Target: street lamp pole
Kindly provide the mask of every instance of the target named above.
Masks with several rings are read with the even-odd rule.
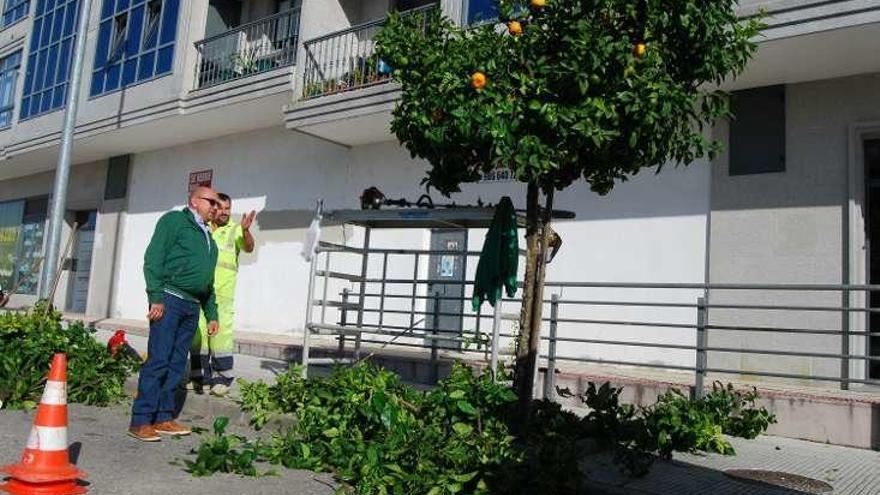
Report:
[[[61,240],[61,229],[64,219],[75,129],[85,52],[88,26],[92,0],[80,0],[81,4],[71,76],[68,88],[61,143],[55,176],[50,213],[49,228],[40,286],[40,298],[50,297],[59,260],[59,251]]]

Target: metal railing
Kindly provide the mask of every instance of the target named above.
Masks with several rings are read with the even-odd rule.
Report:
[[[600,297],[591,299],[563,298],[554,293],[550,299],[549,335],[541,338],[553,343],[541,357],[547,360],[547,370],[553,370],[562,362],[621,366],[693,373],[694,394],[702,395],[707,377],[717,376],[748,381],[774,379],[812,386],[823,383],[837,383],[841,389],[849,389],[852,384],[880,385],[880,380],[871,372],[872,364],[880,362],[880,348],[871,345],[870,339],[880,337],[880,332],[871,331],[871,315],[880,311],[866,305],[869,293],[880,291],[880,286],[820,284],[687,284],[556,282],[548,281],[548,291],[578,290],[651,293],[648,298],[624,301]],[[684,352],[691,356],[691,366],[660,359],[646,359],[639,355],[651,350],[662,352]],[[652,300],[662,293],[694,291],[700,294],[690,302],[667,302]],[[607,359],[601,355],[613,348],[630,349],[626,358]],[[556,351],[563,345],[592,347],[592,352],[581,355],[568,349]],[[546,374],[545,394],[553,394],[555,377],[552,371]],[[657,315],[657,311],[677,312],[680,319],[675,322]],[[637,313],[635,318],[601,316],[608,313]],[[603,338],[580,335],[605,328]],[[626,338],[607,338],[609,327],[618,335],[626,331]],[[560,336],[560,326],[569,326],[567,334],[576,336]],[[579,317],[567,317],[574,309]],[[862,303],[853,305],[853,299]]]
[[[679,382],[689,382],[696,395],[702,394],[708,378],[731,381],[780,380],[797,385],[820,388],[830,383],[846,389],[853,385],[880,385],[880,331],[871,331],[871,316],[880,310],[869,306],[870,292],[880,292],[880,286],[820,284],[736,284],[565,282],[547,280],[540,359],[546,369],[544,391],[549,398],[555,394],[555,371],[565,368],[573,372],[599,367],[672,373]],[[441,352],[454,359],[482,359],[495,365],[502,357],[512,354],[521,299],[506,298],[493,308],[485,305],[472,312],[469,291],[478,252],[395,249],[361,249],[322,243],[313,279],[307,327],[313,332],[336,336],[343,352],[347,338],[353,338],[357,357],[363,344],[421,350],[436,367]],[[458,280],[424,277],[427,266],[445,256],[452,256],[464,263],[466,276]],[[466,288],[458,295],[444,295],[438,288],[458,285]],[[346,256],[356,258],[339,269],[330,258],[338,260]],[[346,273],[345,268],[360,267],[360,273]]]
[[[306,99],[348,91],[390,82],[392,69],[375,54],[375,36],[387,20],[383,18],[325,35],[305,42],[304,47],[306,60],[304,70],[302,97]],[[429,5],[402,12],[404,16],[420,15],[423,27],[428,19],[427,13],[438,6]]]
[[[195,87],[199,89],[231,81],[294,64],[298,47],[299,36],[300,8],[296,8],[248,23],[228,31],[194,43],[197,53]]]

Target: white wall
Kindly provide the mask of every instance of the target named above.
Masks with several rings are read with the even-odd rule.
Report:
[[[237,216],[251,208],[261,211],[254,233],[258,241],[257,253],[242,256],[237,302],[240,328],[246,330],[283,331],[302,327],[307,267],[298,254],[316,200],[324,195],[330,203],[336,203],[345,179],[344,149],[279,129],[274,129],[218,139],[134,156],[128,211],[120,254],[117,287],[113,316],[142,319],[146,305],[142,269],[143,254],[156,222],[161,214],[173,207],[178,208],[186,204],[188,172],[209,168],[214,170],[214,186],[234,197],[233,213]]]
[[[143,252],[159,215],[173,205],[182,206],[189,171],[213,167],[215,187],[232,195],[236,215],[250,208],[258,209],[257,254],[242,256],[237,299],[238,329],[286,333],[303,328],[308,267],[298,254],[315,200],[324,197],[327,210],[358,207],[360,194],[366,187],[377,186],[390,198],[404,197],[414,202],[425,190],[419,185],[425,165],[409,158],[409,154],[392,142],[348,149],[284,130],[266,130],[135,156],[121,252],[114,317],[142,319],[146,305],[141,271]],[[608,197],[598,197],[581,183],[558,195],[557,208],[574,210],[579,218],[555,225],[566,244],[550,268],[549,279],[567,281],[614,281],[703,282],[706,213],[708,206],[708,170],[703,163],[684,169],[668,169],[658,176],[647,172],[620,186]],[[633,351],[625,348],[569,345],[565,354],[615,360],[643,357],[655,362],[692,363],[691,353]],[[510,195],[518,207],[524,207],[524,188],[514,183],[474,184],[450,199],[459,203],[496,202],[502,194]],[[559,316],[585,318],[693,320],[693,311],[612,311],[570,307]],[[430,231],[373,231],[373,247],[428,249]],[[605,298],[694,301],[694,293],[665,295],[628,291],[599,291],[565,289],[564,298]],[[617,337],[645,340],[645,330],[626,327],[578,327],[562,325],[559,334],[589,338]],[[323,230],[323,239],[361,246],[363,230],[330,226]],[[390,257],[389,278],[412,278],[412,258]],[[331,269],[359,275],[361,262],[357,256],[337,255]],[[693,343],[692,332],[658,331],[657,341]],[[480,251],[484,232],[472,231],[469,237],[470,250]],[[381,257],[370,259],[369,275],[376,278],[381,272]],[[329,287],[331,294],[345,287],[358,288],[352,284],[337,282]],[[410,301],[398,301],[386,309],[406,309]],[[423,259],[419,277],[427,278],[427,260]],[[477,261],[470,261],[468,279],[472,279]],[[388,290],[408,294],[410,287],[395,287]],[[337,314],[330,310],[326,321],[335,321]],[[435,202],[447,201],[434,193]]]
[[[711,283],[785,283],[818,284],[863,283],[865,279],[865,244],[862,217],[861,162],[850,169],[850,126],[859,123],[880,122],[880,73],[862,76],[788,85],[786,91],[786,170],[781,173],[729,176],[727,154],[720,157],[714,168],[711,219]],[[710,338],[713,344],[738,348],[800,350],[835,354],[841,351],[840,337],[829,335],[773,334],[719,332]],[[710,366],[782,372],[799,372],[825,376],[839,376],[840,364],[836,359],[778,357],[763,355],[734,355],[718,353],[710,356]],[[840,313],[715,311],[712,322],[827,330],[841,329]],[[713,301],[725,302],[827,306],[840,306],[840,292],[726,292],[713,293]],[[854,239],[849,262],[852,273],[844,274],[844,235]],[[851,341],[851,354],[865,353],[865,339],[859,336]],[[849,232],[844,232],[846,206],[851,199],[855,203]],[[864,329],[863,315],[853,315],[851,330]],[[863,362],[852,362],[852,376],[863,375]],[[719,126],[718,135],[726,140],[727,126]]]

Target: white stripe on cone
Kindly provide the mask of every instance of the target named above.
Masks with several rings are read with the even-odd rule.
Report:
[[[27,448],[44,451],[57,451],[68,449],[67,436],[67,427],[48,427],[35,425],[32,428],[27,444]]]
[[[58,381],[47,381],[42,398],[41,403],[51,405],[66,405],[67,399],[66,383]]]

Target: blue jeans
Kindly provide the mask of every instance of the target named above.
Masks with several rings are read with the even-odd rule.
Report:
[[[174,419],[176,390],[181,380],[188,371],[188,355],[198,323],[199,307],[197,303],[184,300],[166,293],[164,297],[164,313],[161,319],[151,323],[148,344],[148,359],[141,368],[138,385],[138,395],[133,404],[132,411],[131,426],[138,426],[164,422]]]

